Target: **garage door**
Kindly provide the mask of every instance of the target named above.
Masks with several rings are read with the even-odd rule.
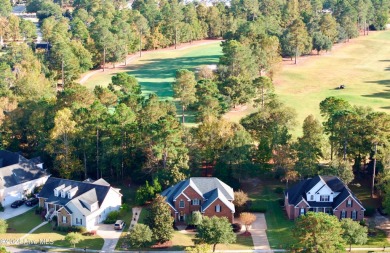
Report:
[[[3,204],[3,206],[8,206],[12,204],[13,202],[22,198],[20,193],[15,191],[14,192],[6,193],[5,194]]]

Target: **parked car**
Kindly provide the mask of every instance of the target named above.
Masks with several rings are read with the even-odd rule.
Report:
[[[16,200],[18,201],[14,201],[11,205],[12,208],[17,208],[25,203],[25,200]]]
[[[27,199],[25,203],[27,206],[33,206],[37,204],[38,204],[39,200],[38,198],[29,198],[31,199]]]
[[[125,225],[125,222],[121,220],[117,220],[114,225],[114,229],[117,230],[122,230]]]

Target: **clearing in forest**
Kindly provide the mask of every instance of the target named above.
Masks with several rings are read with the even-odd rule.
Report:
[[[187,44],[177,49],[167,49],[144,52],[141,58],[136,54],[126,66],[117,64],[117,68],[113,69],[111,64],[106,65],[110,68],[103,72],[99,70],[90,77],[83,84],[92,89],[97,85],[106,86],[111,82],[111,77],[117,73],[122,72],[127,72],[131,75],[135,76],[140,84],[144,94],[155,93],[162,99],[172,100],[173,93],[171,85],[174,80],[176,70],[184,68],[194,71],[200,66],[217,64],[222,53],[222,49],[220,45],[221,41],[202,41],[200,42],[194,42],[194,45]]]

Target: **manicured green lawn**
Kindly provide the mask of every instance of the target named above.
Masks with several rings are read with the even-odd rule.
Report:
[[[16,217],[7,220],[8,225],[8,229],[7,234],[12,234],[17,237],[21,237],[22,236],[38,225],[43,222],[42,221],[40,215],[35,215],[35,208],[33,208],[25,213]]]
[[[332,96],[336,96],[345,99],[354,105],[363,106],[369,106],[379,111],[390,112],[390,108],[389,104],[390,94],[389,90],[390,84],[389,72],[390,62],[390,31],[382,31],[380,32],[373,32],[366,36],[362,36],[353,40],[345,45],[338,46],[331,52],[327,54],[319,56],[314,55],[300,60],[297,65],[290,64],[284,65],[282,71],[278,72],[274,79],[276,86],[276,92],[282,101],[296,110],[298,114],[297,120],[298,124],[295,134],[301,133],[301,128],[304,118],[311,114],[320,120],[319,103],[327,97]],[[341,90],[335,88],[341,84],[344,84],[346,88]]]
[[[147,53],[141,58],[136,57],[127,67],[114,70],[108,70],[104,72],[100,72],[91,77],[84,85],[92,89],[97,85],[107,86],[111,81],[111,77],[117,73],[126,71],[130,74],[135,76],[141,85],[144,94],[155,93],[162,99],[167,100],[165,99],[171,100],[173,94],[171,84],[174,80],[176,70],[184,68],[192,70],[204,65],[216,64],[217,63],[222,52],[219,40],[206,45],[201,45],[189,48],[177,50],[167,50]]]
[[[33,234],[27,236],[26,240],[37,241],[45,239],[48,240],[52,241],[54,246],[65,247],[73,247],[73,245],[71,245],[66,241],[64,239],[66,235],[66,233],[57,231],[53,231],[52,228],[51,224],[48,224],[36,230]],[[100,250],[104,243],[104,239],[97,235],[93,236],[83,236],[83,241],[82,241],[75,246],[78,248],[84,248]]]
[[[292,228],[295,222],[288,220],[288,219],[283,208],[280,204],[280,199],[283,199],[283,194],[276,194],[274,189],[282,187],[284,189],[285,185],[279,181],[272,179],[263,179],[257,186],[244,186],[244,191],[247,192],[252,202],[250,211],[255,212],[265,212],[265,216],[267,224],[267,235],[271,248],[288,248],[292,244],[296,243],[296,241],[292,236]]]

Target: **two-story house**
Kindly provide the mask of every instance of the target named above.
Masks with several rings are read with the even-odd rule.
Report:
[[[50,176],[43,168],[43,164],[39,158],[28,159],[17,153],[4,150],[0,150],[0,201],[3,206],[7,206],[16,200],[24,199],[29,194],[33,193],[35,188],[43,185]]]
[[[119,210],[122,203],[121,200],[122,195],[119,189],[111,187],[109,183],[102,179],[95,181],[85,181],[83,182],[52,177],[48,179],[39,194],[39,206],[44,208],[47,210],[46,219],[50,220],[56,215],[58,226],[83,226],[90,230],[96,225],[104,221],[109,213],[115,210]]]
[[[234,199],[234,193],[232,188],[215,177],[193,177],[180,182],[163,191],[161,195],[166,197],[166,201],[169,205],[171,209],[171,213],[177,223],[181,223],[185,221],[187,217],[195,211],[199,211],[204,215],[210,217],[214,216],[225,217],[232,223],[234,222],[234,218],[235,208],[232,202]]]
[[[319,212],[323,212],[337,216],[339,219],[346,218],[350,218],[354,220],[362,220],[364,217],[364,213],[365,209],[362,204],[352,192],[338,177],[332,176],[316,176],[316,177],[303,180],[287,190],[285,193],[285,207],[289,219],[294,219],[301,215],[305,215],[308,211]]]

